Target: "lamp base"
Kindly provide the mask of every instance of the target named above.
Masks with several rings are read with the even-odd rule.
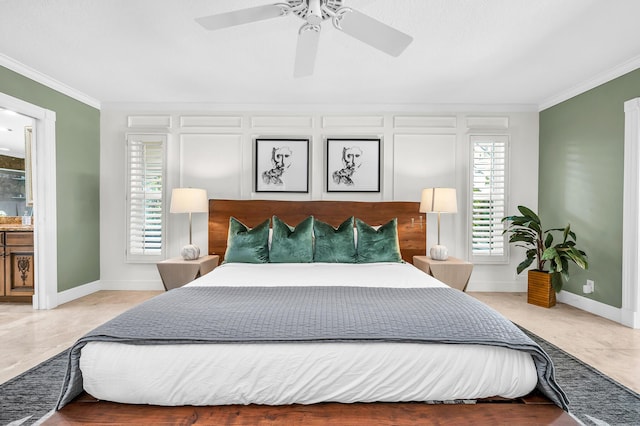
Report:
[[[442,245],[434,245],[430,250],[430,255],[431,259],[438,260],[447,260],[448,258],[448,251],[446,247]]]
[[[184,260],[194,260],[199,258],[200,254],[200,250],[196,245],[190,244],[189,245],[185,245],[181,250],[181,256],[182,256]]]

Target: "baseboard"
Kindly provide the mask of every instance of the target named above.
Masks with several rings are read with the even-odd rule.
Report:
[[[164,290],[161,280],[153,281],[100,281],[100,280],[85,284],[57,293],[57,304],[59,305],[70,302],[77,299],[91,294],[101,290],[122,290],[151,291]]]
[[[632,313],[626,313],[621,309],[572,293],[565,291],[561,291],[557,296],[558,301],[572,306],[582,310],[602,317],[632,328],[638,328],[638,317]],[[518,281],[514,282],[478,281],[471,281],[467,288],[466,292],[527,292],[527,283]]]
[[[58,304],[60,305],[88,295],[101,290],[110,290],[153,291],[164,290],[160,280],[140,281],[128,281],[96,281],[89,283],[58,293]],[[590,313],[606,318],[624,325],[634,327],[631,325],[623,322],[623,314],[621,309],[587,298],[566,291],[562,291],[557,295],[558,301],[575,307]],[[526,283],[516,282],[474,281],[469,283],[467,290],[469,292],[526,292],[527,288]]]
[[[473,281],[473,280],[469,282],[466,291],[469,292],[527,292],[527,282],[512,281]]]
[[[636,329],[640,329],[640,313],[636,312],[626,309],[621,309],[621,321],[623,325]]]
[[[79,298],[83,297],[101,290],[101,281],[95,281],[89,283],[72,288],[58,293],[57,296],[57,304],[59,305],[70,302]]]
[[[114,280],[108,281],[103,280],[101,283],[101,290],[120,290],[127,291],[125,290],[138,291],[153,291],[164,290],[161,280],[145,280],[135,281],[131,280],[119,281]]]
[[[622,310],[618,308],[566,291],[561,291],[557,296],[558,301],[575,307],[585,311],[608,319],[622,324]]]

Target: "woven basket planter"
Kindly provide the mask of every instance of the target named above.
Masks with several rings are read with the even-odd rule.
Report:
[[[547,308],[555,306],[556,302],[556,294],[551,284],[551,275],[547,272],[535,270],[528,270],[528,290],[527,303]]]

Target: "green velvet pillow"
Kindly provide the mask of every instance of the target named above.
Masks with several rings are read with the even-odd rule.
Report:
[[[269,228],[270,221],[268,219],[255,227],[251,229],[233,217],[230,218],[228,237],[224,263],[267,263],[269,260],[269,250],[268,246]]]
[[[315,247],[314,250],[314,262],[341,263],[356,263],[357,257],[356,249],[354,241],[354,218],[352,216],[345,221],[336,229],[333,226],[315,219],[314,226]]]
[[[282,221],[276,216],[272,218],[273,228],[270,252],[269,253],[269,261],[273,263],[308,263],[313,262],[313,226],[314,220],[313,216],[309,216],[301,222],[294,228]]]
[[[379,227],[377,230],[356,217],[355,221],[356,225],[358,242],[357,243],[357,262],[362,263],[385,262],[402,262],[397,231],[397,218],[392,219],[391,221]]]

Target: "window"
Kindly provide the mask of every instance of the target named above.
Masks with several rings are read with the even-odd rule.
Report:
[[[504,227],[502,219],[506,214],[508,150],[508,136],[470,135],[472,172],[471,183],[471,210],[471,258],[474,263],[503,263],[508,261],[508,247],[506,237],[503,233]]]
[[[128,172],[127,187],[127,241],[126,258],[127,262],[137,263],[156,262],[164,258],[165,244],[164,196],[165,150],[167,139],[167,135],[137,134],[128,134],[127,139],[127,168]]]

